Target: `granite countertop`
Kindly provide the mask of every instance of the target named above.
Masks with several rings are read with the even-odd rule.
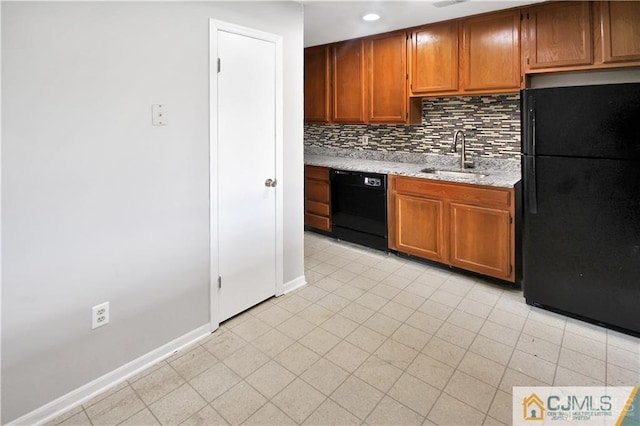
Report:
[[[418,154],[398,153],[389,153],[370,151],[313,147],[305,147],[304,164],[338,169],[389,174],[422,178],[435,180],[473,184],[507,188],[511,188],[521,180],[520,164],[518,160],[497,159],[476,157],[466,157],[474,159],[475,167],[471,169],[465,169],[465,176],[440,175],[420,171],[425,168],[430,168],[438,170],[460,171],[459,156]]]

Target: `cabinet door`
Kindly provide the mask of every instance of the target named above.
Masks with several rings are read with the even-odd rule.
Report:
[[[416,30],[412,33],[411,42],[411,93],[416,94],[424,94],[442,92],[453,92],[458,90],[458,21],[453,21],[439,24],[429,25]]]
[[[640,61],[640,1],[611,1],[600,3],[601,36],[600,34],[603,56],[603,62],[608,63],[634,61]]]
[[[310,213],[305,213],[304,218],[304,225],[313,228],[323,231],[330,232],[332,228],[331,225],[330,219],[326,217]]]
[[[333,104],[332,117],[334,122],[351,123],[362,123],[366,122],[365,111],[365,87],[366,69],[365,46],[364,40],[359,39],[333,44],[331,50],[332,72],[333,77],[332,100]]]
[[[451,233],[450,240],[451,247],[450,256],[451,265],[480,273],[502,279],[511,279],[512,275],[511,258],[511,228],[509,211],[455,203],[450,203],[450,212]]]
[[[529,56],[525,62],[528,69],[550,68],[585,65],[593,64],[593,60],[591,36],[592,32],[591,21],[591,9],[588,1],[571,1],[567,2],[552,2],[539,7],[532,8],[528,13],[528,36],[529,44],[528,48]]]
[[[330,190],[329,183],[308,179],[307,178],[305,189],[305,194],[306,200],[314,201],[320,203],[324,203],[328,204],[330,201]]]
[[[304,55],[304,114],[305,122],[325,123],[329,121],[330,117],[330,74],[329,51],[328,45],[305,48]]]
[[[368,102],[368,122],[389,122],[404,123],[407,118],[406,72],[406,32],[400,32],[371,37],[366,40],[369,62],[369,72],[368,87],[369,91]]]
[[[506,13],[496,13],[465,19],[462,24],[462,46],[461,51],[462,91],[517,91],[520,87],[520,42],[519,38],[520,16],[519,11],[513,11]]]
[[[305,164],[305,183],[304,187],[305,197],[305,208],[304,225],[324,231],[331,231],[330,185],[329,178],[329,169],[325,167],[311,166]]]
[[[399,251],[439,262],[447,262],[445,242],[444,201],[432,198],[412,196],[396,193],[395,198],[394,220],[395,230],[395,248]]]

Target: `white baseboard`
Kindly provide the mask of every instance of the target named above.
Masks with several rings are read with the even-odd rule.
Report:
[[[206,324],[177,338],[170,342],[116,369],[33,411],[9,423],[11,425],[31,425],[45,423],[89,400],[99,394],[137,374],[147,368],[159,362],[185,347],[190,345],[210,334],[210,324]]]
[[[303,286],[307,284],[306,279],[304,275],[303,275],[291,280],[283,285],[283,294],[285,294]]]

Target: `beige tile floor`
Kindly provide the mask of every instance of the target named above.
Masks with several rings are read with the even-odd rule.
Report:
[[[305,237],[305,266],[308,285],[282,297],[273,298],[222,324],[216,333],[51,422],[60,425],[245,424],[278,425],[295,424],[330,425],[347,424],[387,425],[440,424],[511,424],[512,385],[640,385],[640,339],[527,306],[520,291],[307,233]]]

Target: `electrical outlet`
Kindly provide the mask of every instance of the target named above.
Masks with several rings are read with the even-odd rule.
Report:
[[[364,135],[363,137],[362,135],[361,141],[363,145],[368,145],[369,140],[369,136],[368,135]]]
[[[109,302],[105,302],[103,303],[92,307],[92,329],[94,329],[105,325],[109,323]]]

